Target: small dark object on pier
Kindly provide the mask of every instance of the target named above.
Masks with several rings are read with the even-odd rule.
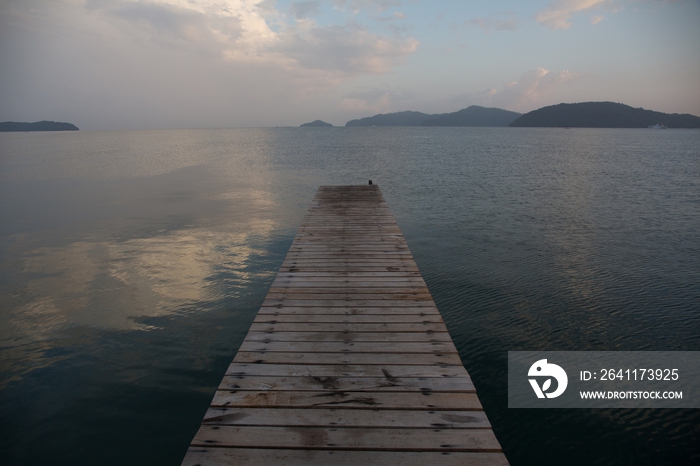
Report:
[[[370,181],[369,179],[369,185],[372,185],[373,184],[371,179]]]

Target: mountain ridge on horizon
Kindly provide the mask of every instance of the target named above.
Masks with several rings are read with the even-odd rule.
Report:
[[[490,108],[473,105],[455,112],[438,114],[428,114],[416,111],[402,111],[376,115],[348,121],[344,126],[472,126],[507,126],[522,114],[498,108]]]
[[[700,117],[690,114],[666,113],[632,107],[625,104],[607,101],[599,102],[562,103],[544,107],[522,114],[498,108],[473,105],[452,113],[431,114],[415,111],[404,111],[380,114],[348,121],[344,126],[474,126],[511,127],[579,127],[602,128],[645,128],[655,125],[662,125],[668,128],[700,128]]]
[[[20,122],[10,121],[0,122],[0,132],[24,132],[47,131],[79,131],[78,127],[70,123],[43,120],[36,122]]]
[[[509,127],[563,127],[596,128],[646,128],[657,125],[668,128],[682,128],[687,129],[700,128],[700,117],[690,114],[666,113],[632,107],[625,104],[607,101],[597,102],[563,103],[548,106],[526,113],[511,123]]]

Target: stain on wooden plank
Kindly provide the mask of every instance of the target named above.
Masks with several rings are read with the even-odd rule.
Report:
[[[286,390],[301,391],[305,390],[316,391],[320,390],[343,391],[373,391],[380,390],[397,392],[412,391],[423,393],[428,393],[436,391],[451,392],[471,392],[475,389],[469,377],[454,377],[450,378],[438,377],[398,377],[394,376],[378,377],[344,377],[315,375],[312,370],[312,375],[283,377],[259,376],[225,376],[218,389],[225,390]]]
[[[483,410],[476,393],[471,392],[447,392],[431,391],[427,393],[409,392],[368,391],[362,392],[335,390],[327,391],[292,391],[274,390],[252,391],[230,390],[218,390],[211,403],[211,407],[265,407],[288,408],[304,408],[308,409],[321,408],[371,409],[375,411],[381,409],[404,410],[460,410],[458,411]]]
[[[457,429],[482,429],[491,427],[483,411],[469,411],[455,410],[443,411],[433,410],[349,409],[342,407],[318,407],[314,410],[290,407],[286,409],[259,407],[210,407],[203,419],[203,425],[294,427],[298,426],[319,427],[345,427],[368,428],[381,427]]]

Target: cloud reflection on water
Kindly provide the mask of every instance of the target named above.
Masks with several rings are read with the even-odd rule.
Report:
[[[3,348],[3,369],[5,382],[0,382],[0,390],[10,380],[18,380],[23,374],[65,358],[56,358],[48,353],[66,344],[66,332],[82,327],[121,331],[146,331],[154,329],[151,319],[146,324],[143,319],[216,308],[210,304],[232,297],[258,274],[249,264],[270,253],[263,247],[257,246],[269,240],[277,226],[276,221],[268,219],[265,211],[275,205],[269,193],[253,189],[247,193],[240,191],[220,193],[209,197],[215,202],[228,201],[223,218],[229,218],[228,223],[216,222],[160,230],[150,236],[73,242],[63,246],[39,247],[25,252],[18,261],[17,273],[27,278],[21,286],[0,296],[1,300],[8,303],[0,331],[0,344]]]

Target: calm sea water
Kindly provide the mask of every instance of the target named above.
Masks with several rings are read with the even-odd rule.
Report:
[[[513,465],[601,464],[671,465],[700,464],[700,410],[516,410],[507,408],[507,350],[700,350],[700,131],[468,128],[279,128],[219,130],[0,134],[0,463],[10,465],[178,465],[226,368],[238,348],[288,248],[318,185],[378,183],[395,215],[479,393],[496,434]]]

